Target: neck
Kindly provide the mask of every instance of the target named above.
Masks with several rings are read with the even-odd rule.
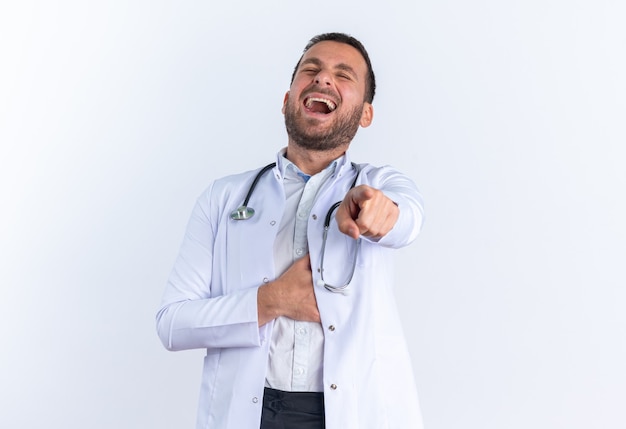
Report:
[[[288,160],[292,162],[304,173],[310,175],[314,175],[325,169],[331,162],[344,154],[347,150],[347,146],[343,147],[339,147],[334,149],[321,151],[315,151],[303,148],[294,143],[290,140],[288,143],[287,150],[285,155]]]

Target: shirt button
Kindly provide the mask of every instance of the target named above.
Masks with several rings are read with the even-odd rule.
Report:
[[[269,281],[270,280],[266,277],[264,278],[263,279],[263,283],[268,283]]]
[[[299,249],[296,249],[296,253],[299,257],[303,252],[304,251],[300,248],[297,248]]]
[[[257,397],[253,397],[252,400],[253,403],[258,403],[258,399]]]
[[[330,387],[332,390],[336,390],[337,389],[337,385],[335,384],[331,384]]]
[[[335,329],[336,329],[334,325],[331,325],[327,328],[331,331],[335,331]]]
[[[307,332],[308,331],[304,328],[299,328],[298,333],[301,335],[305,335]]]
[[[276,225],[276,221],[272,220],[270,223],[271,227],[272,226]]]
[[[306,217],[306,213],[304,212],[300,212],[299,211],[298,216],[302,218]]]
[[[296,375],[302,375],[304,372],[305,371],[301,368],[297,368],[295,371]]]

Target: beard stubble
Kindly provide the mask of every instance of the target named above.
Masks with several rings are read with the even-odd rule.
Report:
[[[298,111],[303,107],[296,105],[288,99],[285,111],[285,126],[290,140],[294,143],[303,148],[315,151],[326,151],[349,145],[358,130],[362,112],[362,106],[357,106],[344,114],[337,117],[334,122],[328,129],[319,131],[314,128],[319,121],[315,119],[298,116]]]

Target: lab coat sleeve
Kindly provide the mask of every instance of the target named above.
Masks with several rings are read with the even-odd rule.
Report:
[[[396,203],[399,209],[399,216],[393,228],[384,236],[377,240],[378,244],[386,247],[395,248],[399,248],[407,245],[415,240],[421,229],[424,218],[423,199],[421,194],[414,183],[410,178],[391,167],[382,167],[373,169],[368,172],[367,176],[370,186],[380,190],[389,198]]]
[[[216,212],[211,210],[211,188],[198,199],[194,208],[177,258],[167,284],[160,309],[157,314],[157,332],[164,346],[169,350],[178,350],[200,348],[252,347],[260,345],[257,309],[257,295],[258,287],[239,289],[231,293],[223,293],[227,288],[222,284],[212,284],[224,278],[215,272],[220,267],[213,267],[214,256],[215,232],[217,228]]]

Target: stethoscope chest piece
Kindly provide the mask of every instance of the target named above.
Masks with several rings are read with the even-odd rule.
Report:
[[[243,205],[232,211],[230,215],[231,219],[236,220],[245,220],[249,219],[255,214],[255,210],[253,208]]]
[[[272,168],[276,166],[276,163],[270,163],[264,167],[257,173],[241,206],[231,212],[230,217],[233,220],[247,220],[254,216],[255,212],[254,208],[248,207],[248,203],[253,192],[260,178],[268,171]]]

